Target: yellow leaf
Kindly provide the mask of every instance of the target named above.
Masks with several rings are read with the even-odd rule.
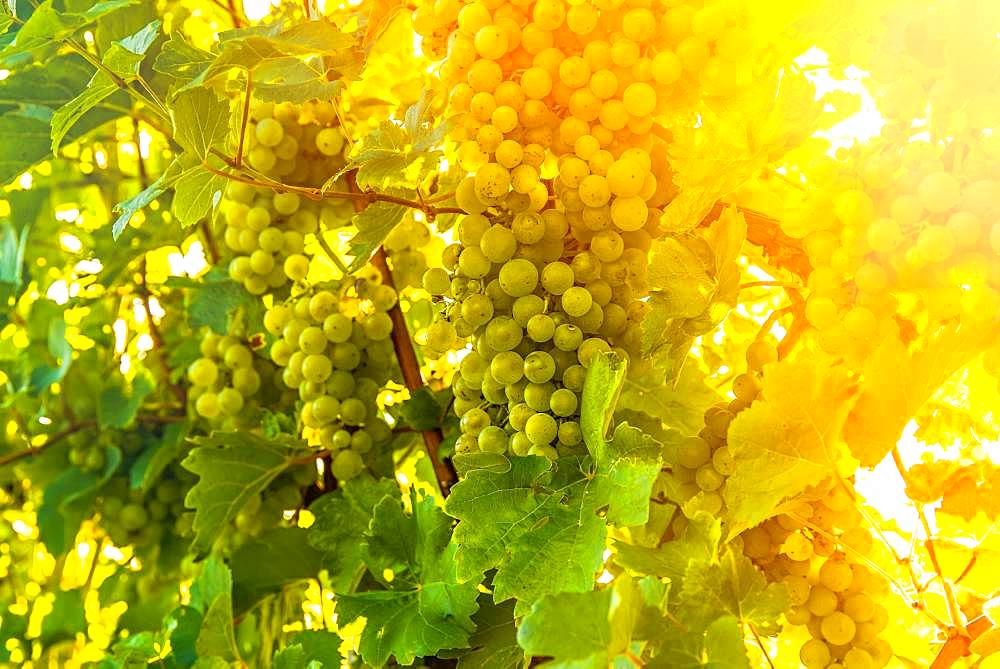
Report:
[[[401,0],[372,0],[371,5],[371,11],[369,12],[367,29],[362,44],[363,47],[367,47],[378,39],[389,23],[393,19],[397,12],[403,8],[404,4]]]
[[[882,460],[896,443],[905,426],[942,383],[984,349],[996,337],[987,326],[970,327],[953,326],[942,331],[922,347],[910,352],[898,339],[888,338],[875,349],[866,364],[859,398],[847,419],[845,430],[845,438],[852,452],[864,466],[872,467]]]
[[[855,389],[843,369],[823,359],[802,359],[793,361],[783,361],[767,366],[764,372],[762,397],[737,416],[730,427],[728,441],[736,462],[735,472],[727,481],[724,497],[730,514],[731,532],[754,525],[774,514],[779,503],[836,473],[838,462],[845,453],[840,441],[841,428],[854,396]]]

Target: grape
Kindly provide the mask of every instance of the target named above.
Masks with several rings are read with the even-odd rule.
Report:
[[[500,285],[504,292],[513,297],[517,297],[529,294],[534,290],[538,283],[538,270],[530,261],[523,259],[514,259],[505,263],[500,269],[499,278]]]
[[[578,400],[577,396],[573,391],[566,388],[561,388],[554,391],[549,400],[549,407],[553,414],[560,417],[568,417],[574,415],[578,407]]]
[[[807,669],[822,669],[828,666],[831,659],[831,654],[829,648],[826,643],[819,639],[810,639],[801,646],[799,656],[802,663]]]
[[[493,359],[490,364],[490,372],[493,378],[499,383],[506,385],[516,384],[522,377],[524,373],[525,364],[520,355],[513,351],[500,351]]]
[[[556,438],[558,431],[558,425],[553,417],[544,413],[534,413],[526,422],[524,432],[533,445],[546,445],[552,442]]]
[[[720,488],[724,482],[725,478],[710,465],[704,465],[697,470],[696,477],[696,483],[701,490],[709,492],[714,491]]]
[[[212,419],[218,417],[222,410],[219,402],[218,397],[215,393],[205,392],[196,399],[195,408],[199,415],[205,418]]]
[[[679,447],[678,452],[678,462],[685,467],[692,469],[696,469],[708,462],[711,456],[711,450],[709,444],[699,437],[695,436],[686,438]]]
[[[831,615],[836,610],[838,602],[836,594],[831,591],[827,588],[821,585],[816,585],[811,589],[807,605],[808,608],[815,616],[824,617]]]
[[[214,362],[208,358],[199,358],[188,367],[188,378],[195,386],[208,387],[214,384],[218,377],[218,369]]]
[[[841,592],[846,590],[850,587],[853,577],[853,573],[849,564],[845,560],[833,558],[826,561],[820,569],[819,574],[820,583],[834,592]]]
[[[854,637],[856,629],[854,621],[847,615],[838,611],[836,611],[822,618],[821,628],[823,636],[829,643],[836,645],[841,645],[849,643]]]
[[[797,561],[805,561],[812,557],[813,553],[812,543],[807,538],[800,534],[794,533],[788,537],[783,547],[783,552],[791,559]]]
[[[578,349],[583,341],[583,332],[577,327],[570,324],[562,324],[556,327],[552,340],[557,349],[565,351],[574,351]]]

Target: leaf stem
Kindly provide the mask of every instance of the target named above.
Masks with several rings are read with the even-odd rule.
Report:
[[[318,242],[326,255],[341,273],[345,277],[351,273],[348,268],[339,256],[329,244],[325,237],[326,228],[324,227],[315,235]]]

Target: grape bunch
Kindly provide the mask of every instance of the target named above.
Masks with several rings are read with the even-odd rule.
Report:
[[[353,478],[366,468],[364,456],[376,445],[386,442],[392,436],[389,428],[378,412],[377,395],[393,375],[392,320],[386,312],[398,301],[396,291],[383,283],[377,273],[368,273],[365,277],[318,288],[271,307],[263,317],[266,330],[277,338],[270,348],[271,359],[282,369],[282,380],[287,387],[296,390],[301,403],[299,414],[304,434],[311,442],[333,452],[331,467],[334,476],[342,480]]]
[[[781,581],[787,586],[792,606],[786,616],[789,624],[805,626],[811,638],[801,646],[800,655],[801,663],[809,669],[875,669],[886,666],[893,657],[891,646],[880,635],[888,625],[888,613],[878,600],[888,594],[887,582],[865,566],[863,556],[872,551],[873,541],[870,532],[861,525],[861,517],[851,493],[838,484],[828,483],[814,491],[819,501],[798,503],[792,511],[769,520],[741,534],[744,553],[758,565],[772,581]]]
[[[735,377],[733,384],[734,399],[727,403],[721,403],[708,408],[704,414],[704,426],[698,434],[684,439],[677,448],[675,461],[671,462],[673,476],[680,484],[678,491],[685,511],[689,515],[703,510],[714,516],[723,515],[725,504],[723,496],[727,477],[733,473],[735,465],[733,455],[728,446],[726,440],[730,424],[739,413],[750,406],[760,393],[760,376],[764,365],[776,361],[778,357],[777,349],[769,342],[762,339],[752,342],[747,351],[748,371]],[[677,516],[673,527],[675,534],[679,534],[686,522],[685,516]]]
[[[308,199],[293,191],[281,192],[240,182],[229,183],[221,208],[225,225],[223,240],[234,255],[229,265],[230,277],[242,283],[251,294],[260,295],[285,285],[289,280],[302,281],[309,272],[309,258],[304,251],[310,235],[347,225],[354,213],[348,200],[334,198],[319,202]],[[328,102],[309,102],[301,105],[289,103],[255,103],[252,108],[252,120],[247,129],[247,162],[254,170],[292,186],[319,188],[344,165],[345,136],[337,121],[333,105]]]
[[[396,287],[401,291],[408,287],[420,287],[423,273],[427,270],[426,252],[425,248],[434,241],[431,231],[425,222],[408,217],[391,231],[383,243],[383,247],[386,252]]]
[[[184,507],[184,492],[195,484],[196,476],[179,467],[170,467],[148,493],[131,487],[127,476],[115,476],[102,488],[98,505],[101,525],[113,543],[119,546],[131,545],[139,549],[152,549],[162,542],[168,532],[184,537],[190,534],[193,514]]]
[[[275,372],[274,367],[264,359],[255,356],[249,342],[232,334],[220,335],[210,331],[200,341],[201,356],[190,364],[187,371],[187,377],[191,384],[190,399],[198,415],[212,421],[236,420],[250,404],[250,400],[260,391],[263,381],[272,383]]]

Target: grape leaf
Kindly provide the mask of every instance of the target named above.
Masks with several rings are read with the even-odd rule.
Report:
[[[309,508],[316,518],[308,533],[310,546],[324,553],[324,565],[329,573],[332,586],[337,593],[350,591],[356,583],[364,568],[364,558],[361,544],[357,539],[368,530],[375,506],[386,496],[398,497],[400,489],[392,479],[375,480],[368,478],[359,477],[345,483],[333,491],[317,499]]]
[[[522,621],[518,630],[518,642],[529,655],[555,658],[556,662],[546,663],[541,666],[557,666],[557,662],[568,660],[577,660],[576,666],[600,668],[608,666],[609,657],[613,657],[618,649],[609,649],[611,642],[611,615],[613,591],[609,589],[579,593],[548,594],[533,605],[531,611]]]
[[[103,56],[101,61],[105,69],[98,70],[81,93],[58,109],[53,115],[51,125],[51,149],[55,154],[71,128],[88,112],[118,89],[121,85],[135,80],[138,74],[140,65],[147,51],[159,33],[160,21],[155,20],[133,34],[113,43]],[[117,81],[111,73],[118,77]]]
[[[300,669],[304,667],[311,669],[339,669],[342,660],[339,650],[341,639],[334,633],[321,630],[308,630],[299,632],[292,636],[287,646],[275,654],[273,664],[274,669]]]
[[[219,97],[214,90],[206,88],[196,88],[182,92],[175,97],[171,112],[175,140],[185,149],[203,161],[207,158],[211,150],[224,142],[230,131],[229,123],[230,109],[229,102]]]
[[[680,632],[672,625],[668,623],[664,625],[665,634],[660,645],[662,651],[644,666],[654,669],[699,669],[705,667],[716,669],[749,669],[750,665],[746,653],[742,630],[736,618],[732,616],[722,616],[710,623],[705,630],[687,630]]]
[[[584,493],[586,482],[578,460],[569,457],[554,464],[541,457],[503,457],[473,455],[465,459],[465,477],[453,487],[445,505],[446,512],[460,520],[453,537],[458,546],[456,557],[459,580],[476,579],[488,569],[495,568],[494,598],[497,603],[515,596],[529,605],[540,596],[554,592],[577,592],[591,590],[601,565],[606,533],[605,521],[595,514]]]
[[[607,521],[619,525],[642,525],[648,518],[648,503],[654,483],[662,467],[661,446],[656,440],[626,423],[618,424],[609,442],[605,436],[613,418],[613,410],[623,386],[627,363],[613,353],[597,355],[589,368],[582,395],[580,423],[586,445],[593,458],[595,468],[592,483],[587,489],[588,502],[596,508],[607,506]]]
[[[229,569],[215,558],[211,558],[206,562],[205,569],[192,588],[192,605],[203,613],[202,623],[195,642],[195,648],[198,655],[206,657],[219,657],[228,661],[233,661],[239,658],[234,633],[232,595],[232,577]],[[198,586],[196,599],[194,586]]]
[[[229,180],[225,176],[211,172],[200,166],[195,166],[184,171],[177,179],[174,185],[175,193],[171,208],[177,219],[184,227],[190,227],[206,217],[219,203]]]
[[[159,178],[130,199],[117,203],[114,207],[114,211],[119,214],[112,226],[113,239],[118,240],[128,224],[133,215],[156,200],[173,186],[182,173],[183,169],[179,161],[174,161]]]
[[[429,430],[438,428],[441,424],[445,409],[430,390],[424,387],[411,391],[411,396],[399,405],[399,412],[402,419],[408,426],[416,430]]]
[[[674,383],[669,383],[666,378],[666,370],[652,364],[643,372],[631,371],[625,381],[621,395],[620,406],[639,412],[656,419],[667,427],[678,430],[684,434],[696,434],[703,425],[703,416],[706,409],[722,399],[721,395],[706,383],[706,375],[702,368],[692,360],[683,366]]]
[[[707,244],[699,237],[687,237],[681,238],[667,237],[653,243],[650,253],[648,280],[651,293],[657,297],[662,309],[669,318],[691,318],[703,312],[709,304],[717,284],[712,275],[714,260],[711,254],[705,252]]]
[[[233,555],[232,561],[233,591],[233,603],[236,611],[245,611],[248,607],[267,594],[278,591],[284,586],[294,582],[317,577],[323,565],[321,553],[310,546],[307,530],[296,527],[278,527],[270,530],[246,542]]]
[[[115,473],[122,459],[121,451],[117,448],[105,448],[105,467],[99,472],[85,471],[76,467],[67,468],[54,480],[45,487],[42,502],[38,509],[38,519],[39,537],[49,551],[54,555],[60,556],[72,547],[72,542],[83,520],[91,513],[93,500],[97,490]]]
[[[85,632],[87,628],[87,623],[84,607],[83,594],[81,590],[57,590],[51,605],[51,610],[42,621],[38,640],[41,644],[49,646],[60,641],[75,639],[77,634]]]
[[[0,299],[5,305],[11,297],[19,297],[23,284],[23,271],[25,251],[31,226],[26,224],[18,233],[10,222],[5,222],[0,228]]]
[[[417,657],[433,655],[444,648],[468,647],[470,633],[474,630],[471,616],[477,611],[478,582],[474,580],[462,583],[456,578],[455,545],[450,543],[451,523],[430,497],[418,498],[416,491],[411,491],[412,515],[406,515],[400,501],[386,497],[376,506],[364,547],[365,562],[374,577],[382,582],[386,589],[339,595],[337,607],[340,620],[345,624],[364,616],[366,623],[360,637],[359,650],[364,662],[381,667],[393,656],[399,664],[409,664]],[[385,570],[392,570],[393,577],[390,581],[384,577]]]
[[[761,398],[735,417],[729,428],[728,443],[735,460],[735,473],[727,479],[724,495],[730,516],[731,535],[757,524],[774,513],[780,502],[799,493],[834,473],[838,460],[845,455],[840,442],[842,425],[854,398],[855,389],[841,367],[832,365],[820,358],[784,361],[765,366]]]
[[[207,553],[224,525],[232,520],[251,497],[257,494],[288,467],[301,452],[302,443],[292,439],[269,440],[251,433],[239,431],[235,432],[214,432],[211,436],[195,439],[197,445],[181,463],[183,467],[199,476],[199,482],[187,493],[185,504],[195,510],[193,550],[202,556]]]
[[[104,0],[94,3],[82,12],[67,11],[63,8],[56,8],[52,0],[47,0],[37,6],[18,31],[15,42],[2,50],[0,57],[6,61],[33,49],[45,46],[64,39],[83,26],[119,9],[135,4],[140,0]]]
[[[995,330],[991,323],[976,327],[962,326],[948,326],[930,337],[924,346],[911,352],[895,337],[886,338],[867,359],[858,399],[848,416],[844,431],[845,438],[852,452],[864,466],[872,467],[880,462],[896,443],[904,427],[943,382],[995,340]]]
[[[348,269],[354,271],[365,265],[371,258],[392,230],[400,223],[407,212],[407,208],[402,205],[384,202],[375,202],[353,217],[353,223],[358,231],[350,241],[350,248],[349,253],[354,257]]]
[[[215,54],[193,46],[180,31],[171,31],[169,42],[165,43],[154,61],[153,68],[156,72],[170,76],[180,81],[188,81],[209,66],[215,58]]]
[[[193,327],[207,326],[216,333],[225,334],[234,315],[240,308],[259,309],[259,300],[248,292],[241,284],[230,279],[227,273],[210,271],[200,281],[175,277],[167,281],[166,286],[190,289],[187,308],[190,322]]]
[[[155,388],[155,382],[151,374],[145,370],[139,370],[132,382],[130,388],[126,388],[123,378],[117,374],[113,375],[107,379],[99,396],[97,410],[99,427],[103,429],[120,428],[127,427],[134,420],[143,401]]]
[[[186,449],[185,439],[192,425],[187,421],[177,423],[173,423],[165,427],[162,436],[152,444],[146,446],[133,463],[129,471],[130,485],[134,489],[150,490],[167,466],[176,460]]]
[[[517,645],[517,630],[514,620],[514,603],[509,601],[498,605],[494,605],[487,594],[481,594],[479,598],[479,609],[472,618],[476,631],[469,637],[469,649],[456,652],[442,651],[438,656],[445,658],[455,655],[458,659],[457,669],[521,669],[525,663],[525,652]]]

